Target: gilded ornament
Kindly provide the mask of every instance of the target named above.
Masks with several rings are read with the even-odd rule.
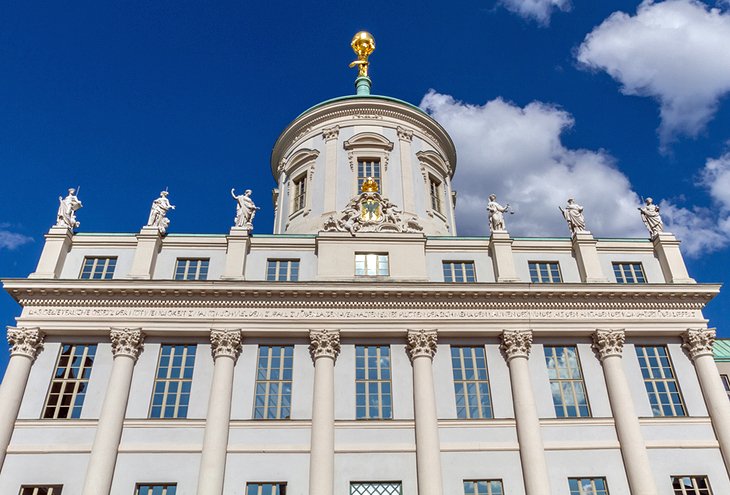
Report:
[[[358,58],[349,64],[350,69],[358,65],[359,70],[358,77],[368,77],[368,69],[369,63],[368,58],[375,49],[375,41],[372,35],[365,31],[360,31],[352,38],[351,46]]]

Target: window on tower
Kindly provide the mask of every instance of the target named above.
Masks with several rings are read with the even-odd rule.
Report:
[[[293,196],[292,213],[294,213],[304,209],[306,205],[307,195],[307,175],[303,174],[293,180]]]
[[[434,211],[443,214],[443,190],[441,181],[430,175],[428,176],[429,188],[431,208]]]
[[[356,192],[360,193],[364,182],[368,177],[372,177],[378,186],[378,191],[382,193],[381,174],[381,165],[379,159],[362,159],[358,159],[358,181],[357,183],[358,191]]]

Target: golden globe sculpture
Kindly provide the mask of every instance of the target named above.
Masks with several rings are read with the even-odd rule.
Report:
[[[350,68],[357,66],[359,67],[359,72],[358,77],[368,77],[368,57],[375,49],[375,41],[372,35],[368,32],[364,31],[359,31],[353,38],[351,44],[352,49],[357,55],[357,59],[349,64]]]

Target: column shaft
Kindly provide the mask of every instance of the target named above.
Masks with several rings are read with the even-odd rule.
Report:
[[[440,445],[432,366],[432,358],[425,355],[413,357],[414,395],[418,491],[418,495],[443,495],[443,489],[440,453]]]
[[[108,495],[111,491],[112,482],[124,423],[135,362],[135,358],[128,355],[117,355],[114,359],[111,374],[103,404],[91,452],[82,494],[87,495]]]
[[[310,462],[309,485],[309,494],[326,495],[334,495],[334,489],[334,371],[335,357],[322,355],[316,357],[314,363],[315,372],[313,398]]]
[[[13,355],[10,359],[0,389],[0,470],[1,470],[13,432],[30,372],[33,361],[31,357],[24,355]]]

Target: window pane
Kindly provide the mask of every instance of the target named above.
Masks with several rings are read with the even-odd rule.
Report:
[[[49,390],[49,394],[46,400],[43,417],[49,419],[68,419],[80,417],[87,387],[96,352],[96,345],[63,345],[57,363],[56,369]]]
[[[452,347],[451,351],[457,411],[457,416],[462,419],[481,418],[492,418],[489,384],[486,369],[486,361],[483,347]]]
[[[590,416],[580,364],[578,359],[577,348],[573,346],[543,346],[550,382],[554,406],[557,417],[577,417]]]
[[[475,270],[473,261],[444,261],[443,263],[444,282],[464,282],[471,283],[476,282]]]
[[[116,265],[116,257],[85,257],[79,279],[84,279],[107,280],[112,279]]]
[[[560,283],[562,280],[558,262],[528,262],[528,264],[531,280],[534,283]]]
[[[686,414],[678,384],[675,378],[669,357],[664,346],[636,346],[636,351],[645,385],[654,416],[685,416]]]
[[[291,398],[293,355],[293,346],[259,346],[259,357],[256,384],[255,388],[256,392],[254,414],[255,419],[289,419],[289,406]]]
[[[356,346],[356,418],[361,419],[390,419],[392,414],[391,407],[390,357],[389,346]]]
[[[196,345],[162,345],[158,364],[157,377],[155,384],[150,413],[150,418],[185,418],[188,409],[196,349]]]
[[[364,483],[354,482],[350,486],[350,495],[402,495],[401,486],[401,482],[368,482]]]

